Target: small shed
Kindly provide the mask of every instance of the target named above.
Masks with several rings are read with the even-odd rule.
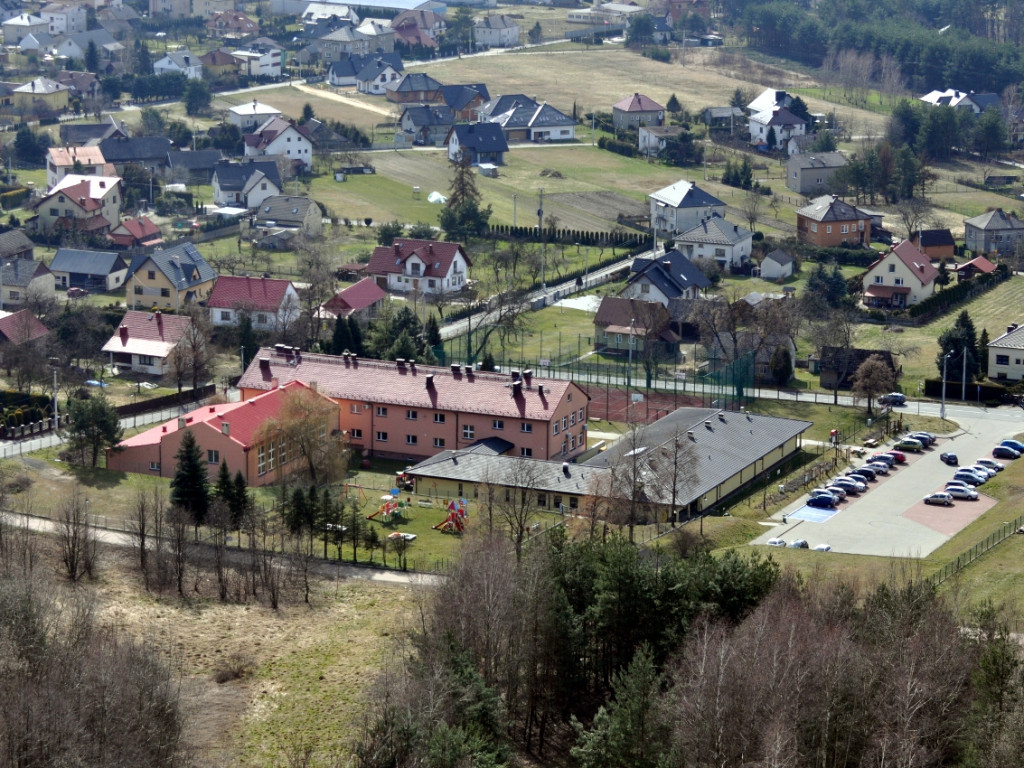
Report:
[[[481,163],[477,166],[481,175],[491,178],[496,178],[498,175],[498,168],[495,164],[489,163]]]

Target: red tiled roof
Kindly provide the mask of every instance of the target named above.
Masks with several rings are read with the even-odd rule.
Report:
[[[228,424],[229,438],[243,447],[251,446],[265,423],[278,414],[287,393],[299,390],[311,390],[305,383],[294,381],[245,401],[200,407],[184,416],[187,429],[204,424],[218,432],[222,432],[224,423]],[[180,427],[177,417],[123,441],[119,445],[126,448],[158,444],[166,435],[175,433]]]
[[[287,280],[264,278],[221,276],[217,280],[207,300],[207,306],[213,308],[232,308],[243,307],[261,311],[276,312],[280,309],[291,282]]]
[[[901,260],[919,281],[924,285],[931,283],[938,275],[938,271],[932,264],[930,258],[917,249],[910,240],[904,240],[892,249],[892,253]]]
[[[582,407],[587,395],[568,380],[532,378],[531,386],[522,388],[520,396],[513,397],[510,376],[492,373],[453,373],[450,368],[406,364],[401,368],[394,362],[305,353],[291,354],[264,347],[256,355],[237,386],[244,390],[269,390],[275,379],[280,383],[292,381],[317,382],[318,391],[331,398],[415,408],[547,421],[567,392],[576,390]],[[433,387],[427,388],[427,374],[433,374]],[[538,385],[543,385],[543,395],[538,392]],[[266,366],[261,365],[261,358],[269,361]]]
[[[305,126],[298,126],[280,117],[269,118],[256,132],[244,135],[243,139],[246,145],[255,148],[264,149],[280,135],[290,128],[296,131],[308,140],[312,141],[309,131]]]
[[[621,100],[613,105],[613,109],[617,109],[626,112],[640,112],[663,111],[665,108],[647,96],[635,92],[633,95]]]
[[[83,181],[76,184],[70,185],[48,195],[42,200],[45,200],[57,194],[61,194],[84,210],[88,212],[94,211],[102,207],[102,201],[91,197],[90,183],[87,181]]]
[[[122,222],[117,229],[124,227],[128,234],[138,241],[143,242],[147,241],[153,238],[158,238],[162,235],[159,229],[147,216],[141,216],[134,219],[129,219]]]
[[[0,319],[0,336],[2,340],[16,345],[34,340],[46,335],[49,331],[44,324],[27,309],[16,312],[10,313]]]
[[[454,243],[396,238],[392,246],[378,246],[374,250],[367,268],[368,273],[372,275],[394,273],[402,273],[404,262],[414,255],[424,263],[423,277],[443,277],[447,275],[455,255],[461,253],[467,264],[471,266],[471,262],[460,244]]]
[[[121,321],[118,329],[102,348],[103,352],[125,353],[165,358],[180,341],[192,320],[186,315],[176,315],[164,314],[158,311],[153,313],[129,310]]]
[[[984,256],[979,256],[955,268],[958,270],[964,270],[971,266],[980,273],[987,274],[996,270],[998,267]]]
[[[385,298],[388,294],[371,278],[365,278],[354,284],[344,289],[323,304],[323,308],[336,316],[345,317],[354,312],[364,309]]]

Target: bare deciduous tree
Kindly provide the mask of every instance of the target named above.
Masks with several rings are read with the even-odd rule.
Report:
[[[76,488],[69,499],[65,500],[60,507],[57,529],[61,552],[61,560],[64,574],[72,581],[77,581],[84,576],[94,577],[97,563],[98,543],[95,532],[89,520],[88,500],[83,497],[80,490]]]
[[[504,490],[499,497],[497,506],[502,519],[508,527],[509,535],[514,545],[517,559],[522,558],[522,547],[532,516],[537,508],[537,491],[540,471],[538,463],[531,459],[521,458],[510,462],[501,481]]]

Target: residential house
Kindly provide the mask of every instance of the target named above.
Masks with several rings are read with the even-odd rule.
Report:
[[[254,329],[269,331],[283,331],[298,319],[300,312],[299,296],[292,281],[277,279],[231,276],[220,276],[206,301],[212,323],[219,326],[237,326],[241,321],[243,315],[248,315]]]
[[[33,33],[23,37],[14,50],[27,57],[33,54],[37,56],[41,56],[53,55],[48,52],[53,50],[55,46],[55,39],[47,33]]]
[[[361,21],[355,30],[366,38],[369,52],[394,53],[395,35],[388,19],[372,19],[368,18]]]
[[[400,75],[405,69],[400,55],[395,53],[387,54],[379,54],[352,55],[333,62],[328,69],[328,82],[334,87],[356,87],[358,83],[358,76],[372,63],[379,62]]]
[[[187,314],[165,314],[158,310],[151,312],[129,310],[122,319],[116,332],[104,345],[101,351],[108,353],[111,366],[138,373],[161,376],[172,371],[172,353],[182,342],[192,323],[192,318]]]
[[[57,56],[64,56],[83,62],[91,42],[97,48],[102,63],[108,63],[121,60],[124,50],[124,45],[114,39],[112,35],[103,28],[70,34],[56,47]]]
[[[218,275],[190,241],[150,253],[133,255],[125,281],[131,286],[126,298],[133,306],[179,308],[184,304],[206,300]]]
[[[965,248],[975,254],[1008,255],[1014,253],[1018,243],[1024,241],[1024,223],[1012,212],[1007,213],[1000,207],[964,221],[965,231]]]
[[[375,95],[385,95],[388,83],[397,82],[401,76],[401,72],[397,70],[388,62],[380,58],[372,58],[355,77],[357,92]]]
[[[227,39],[238,40],[258,36],[260,32],[259,23],[240,11],[230,10],[216,13],[206,22],[206,27],[208,36],[215,39]]]
[[[508,140],[523,139],[533,141],[570,141],[574,139],[576,121],[550,105],[546,104],[518,105],[503,114],[492,114],[489,118],[490,122],[500,125]]]
[[[69,87],[46,77],[38,77],[11,90],[11,103],[15,109],[38,114],[47,111],[54,113],[65,111],[69,103]]]
[[[236,0],[192,0],[192,16],[209,19],[220,13],[226,13],[236,10]]]
[[[112,116],[107,122],[93,123],[67,123],[61,124],[59,134],[61,143],[67,147],[81,147],[87,144],[101,142],[105,139],[115,137],[128,138],[128,134]]]
[[[826,345],[822,347],[817,365],[820,387],[831,390],[852,388],[854,377],[859,367],[870,357],[879,356],[896,377],[901,373],[901,369],[896,363],[890,351],[852,347],[848,348]]]
[[[742,370],[748,360],[751,367],[748,374],[758,383],[775,382],[771,369],[771,360],[777,349],[781,347],[789,354],[791,362],[796,360],[796,348],[792,338],[785,334],[764,334],[760,331],[744,330],[731,334],[724,334],[720,337],[706,340],[707,356],[707,368],[709,372],[717,372],[734,365]],[[744,375],[737,371],[737,376]]]
[[[443,14],[428,10],[409,10],[400,12],[392,21],[392,27],[397,33],[399,29],[407,28],[411,25],[420,30],[423,36],[431,40],[436,41],[438,37],[443,35],[447,28],[446,22]]]
[[[109,6],[98,10],[96,15],[99,26],[107,31],[116,41],[122,41],[135,35],[142,23],[142,16],[131,6],[119,5],[121,6]]]
[[[923,229],[911,234],[910,240],[920,250],[931,259],[938,260],[945,259],[952,261],[956,254],[956,243],[948,227],[940,229]]]
[[[783,90],[768,88],[760,93],[757,97],[746,106],[747,115],[751,116],[762,112],[774,110],[776,108],[788,108],[793,103],[793,97]]]
[[[57,82],[69,88],[69,99],[81,99],[85,105],[94,106],[102,99],[102,92],[99,79],[94,73],[62,70],[55,73],[54,78]]]
[[[821,248],[855,244],[866,245],[870,242],[871,217],[854,206],[842,201],[835,195],[824,195],[813,200],[806,206],[796,211],[798,241],[809,243]]]
[[[775,249],[766,255],[762,260],[760,264],[760,276],[766,280],[785,280],[793,275],[795,266],[795,260],[792,255],[780,249]]]
[[[272,117],[262,124],[252,133],[243,135],[246,157],[283,157],[294,167],[300,167],[305,172],[312,171],[313,145],[308,129],[282,117]]]
[[[85,32],[87,27],[87,15],[86,8],[82,5],[51,2],[42,7],[38,15],[48,23],[47,32],[52,36]]]
[[[518,46],[521,30],[518,23],[512,18],[503,14],[488,15],[475,21],[473,28],[473,38],[476,45],[494,48],[504,48]]]
[[[141,250],[152,249],[164,243],[160,228],[146,216],[140,216],[136,218],[127,219],[121,222],[108,233],[108,237],[114,247],[130,250]]]
[[[508,145],[500,125],[493,123],[475,123],[471,124],[457,124],[452,127],[444,141],[448,151],[448,157],[451,162],[460,162],[464,160],[470,164],[490,163],[496,165],[504,165],[504,154],[508,151]]]
[[[399,121],[402,131],[408,135],[414,144],[432,146],[441,146],[455,122],[455,117],[451,109],[447,106],[427,105],[411,105],[404,108]]]
[[[756,113],[750,117],[748,124],[750,143],[761,149],[773,150],[785,146],[791,137],[805,134],[807,125],[805,120],[795,115],[786,108],[778,107],[774,109]]]
[[[703,121],[710,131],[723,131],[727,130],[732,134],[737,126],[746,126],[746,118],[743,110],[739,107],[726,106],[728,107],[709,107],[704,110]]]
[[[16,46],[28,35],[48,34],[49,24],[45,18],[31,14],[23,13],[7,20],[2,23],[3,38],[5,46]]]
[[[279,109],[259,102],[254,98],[252,102],[248,102],[229,108],[228,117],[230,123],[238,127],[243,134],[251,132],[272,118],[279,118],[283,115]]]
[[[637,130],[642,126],[663,126],[665,121],[665,108],[645,95],[634,93],[634,94],[615,103],[612,108],[612,121],[616,130]]]
[[[818,133],[816,132],[792,136],[786,144],[786,152],[787,156],[797,155],[810,152],[818,139]]]
[[[696,299],[712,282],[687,258],[676,249],[662,255],[651,258],[636,257],[629,269],[629,277],[624,288],[619,292],[619,296],[646,301],[655,301],[667,307],[675,299]]]
[[[1024,376],[1024,325],[1013,323],[1007,326],[1005,333],[989,342],[988,347],[988,376],[993,379],[1000,380],[1020,381]]]
[[[316,42],[319,52],[321,61],[326,64],[339,60],[347,56],[358,55],[367,55],[372,53],[376,50],[371,44],[371,38],[359,31],[353,25],[347,25],[336,29],[320,37]]]
[[[978,115],[990,108],[1001,109],[1002,105],[997,93],[976,93],[972,91],[961,91],[957,89],[947,89],[945,90],[934,90],[920,97],[920,101],[937,106],[947,106],[957,109],[967,109]]]
[[[441,101],[441,83],[425,73],[406,73],[399,81],[388,84],[386,96],[389,101],[400,103],[437,103]]]
[[[199,57],[205,76],[210,80],[217,80],[223,77],[236,74],[238,70],[238,62],[228,49],[220,48],[209,51]],[[234,107],[229,110],[229,119],[231,119],[231,112],[238,107]]]
[[[126,164],[135,164],[144,168],[160,170],[166,164],[168,154],[171,150],[172,144],[168,138],[162,136],[134,137],[111,136],[99,142],[99,147],[108,163],[112,163],[118,173],[122,173]]]
[[[207,185],[211,183],[214,170],[224,159],[222,151],[217,149],[205,149],[190,151],[174,151],[168,152],[163,173],[164,178],[173,183]]]
[[[687,130],[682,126],[641,126],[638,131],[638,147],[642,156],[649,157],[656,156],[665,149],[669,142],[677,139]]]
[[[973,259],[963,264],[954,266],[958,281],[970,280],[979,275],[989,274],[997,270],[997,266],[983,256],[978,256]]]
[[[301,471],[306,467],[305,458],[296,451],[287,458],[285,442],[270,432],[274,423],[280,420],[286,400],[299,392],[308,393],[309,397],[331,402],[313,388],[299,381],[292,381],[282,387],[273,389],[245,401],[204,406],[124,440],[115,447],[107,449],[107,470],[173,478],[176,471],[176,456],[186,433],[192,434],[208,467],[208,475],[213,478],[225,462],[232,477],[240,472],[250,487],[258,487],[282,480],[294,472]],[[323,426],[325,434],[339,430],[339,412],[332,408]]]
[[[120,177],[92,176],[67,174],[45,195],[35,204],[37,213],[35,221],[38,230],[47,233],[64,230],[95,234],[106,233],[119,222],[123,196]]]
[[[631,298],[604,296],[594,317],[594,350],[601,353],[626,355],[630,353],[659,360],[677,360],[679,353],[679,337],[671,328],[671,318],[665,305],[656,301],[647,301]]]
[[[428,296],[453,293],[464,289],[472,263],[461,244],[457,243],[396,238],[391,246],[379,246],[374,249],[366,273],[375,279],[380,287],[392,291],[404,292],[417,291]]]
[[[192,17],[192,4],[191,0],[149,0],[149,17],[153,18],[184,19]]]
[[[674,233],[689,230],[696,226],[703,220],[714,215],[723,216],[726,208],[725,203],[702,189],[692,182],[682,180],[649,195],[651,224],[655,232],[669,237]]]
[[[355,25],[360,22],[360,18],[350,6],[333,2],[308,2],[298,14],[303,24],[307,26],[325,20],[335,20]]]
[[[263,201],[257,209],[255,223],[257,227],[282,227],[300,232],[305,238],[319,238],[322,233],[323,214],[319,205],[313,200],[307,197],[278,195],[270,197]]]
[[[481,106],[489,100],[489,96],[487,86],[481,83],[474,84],[441,86],[441,98],[443,103],[452,110],[458,122],[468,122],[475,121],[477,113]]]
[[[47,151],[46,173],[47,189],[51,189],[68,174],[73,173],[80,176],[95,176],[112,175],[107,172],[107,163],[99,146],[88,146],[84,147],[50,147]]]
[[[902,308],[913,305],[934,294],[936,287],[935,279],[939,273],[928,257],[920,252],[910,241],[904,240],[869,266],[862,279],[864,304],[869,307],[883,307]]]
[[[155,75],[178,73],[183,74],[189,79],[201,80],[203,74],[202,63],[199,57],[187,50],[173,51],[167,53],[162,57],[153,62],[153,70]]]
[[[511,453],[533,458],[569,460],[585,450],[589,398],[581,387],[564,379],[540,379],[527,370],[515,377],[495,373],[475,372],[471,368],[422,366],[408,361],[382,361],[307,353],[289,348],[263,349],[259,351],[238,383],[244,400],[292,381],[317,382],[317,390],[338,403],[343,426],[355,451],[368,455],[412,459],[424,458],[446,449],[460,450],[487,438],[502,438],[512,443]]]
[[[417,19],[409,14],[429,14],[442,20],[441,24],[443,25],[443,18],[431,11],[415,11],[413,12],[404,12],[392,20],[392,28],[394,32],[394,39],[395,45],[415,49],[433,50],[438,48],[437,32],[429,27],[420,26]]]
[[[49,268],[53,275],[56,287],[65,290],[72,287],[81,288],[93,293],[109,292],[123,288],[128,266],[123,257],[118,253],[68,248],[59,248],[54,256]]]
[[[248,77],[276,78],[282,76],[284,59],[284,52],[278,48],[252,44],[245,48],[231,51],[231,54],[238,64],[238,71],[240,75]]]
[[[749,261],[752,248],[753,233],[744,227],[729,222],[716,213],[701,221],[696,227],[675,235],[675,248],[689,259],[714,259],[724,270],[731,271],[741,267]]]
[[[479,108],[470,121],[488,121],[493,117],[509,112],[520,106],[536,108],[540,103],[524,94],[504,94],[494,98],[488,99]]]
[[[14,259],[26,259],[30,260],[34,258],[34,242],[20,229],[12,229],[0,234],[0,261],[5,262]]]
[[[824,153],[790,155],[786,163],[786,186],[792,191],[808,197],[819,196],[830,191],[832,177],[848,164],[846,159],[840,152],[822,152]]]
[[[41,348],[44,344],[43,340],[51,331],[27,308],[12,312],[0,311],[0,364],[5,364],[9,355],[13,349],[27,344],[37,347],[37,352],[41,357],[45,357],[45,351]]]
[[[38,303],[53,299],[55,295],[53,274],[42,262],[23,258],[19,258],[8,262],[3,262],[0,271],[0,312],[6,307],[20,305],[30,301]]]
[[[322,319],[346,319],[351,316],[355,316],[361,323],[367,323],[377,318],[378,314],[388,295],[377,283],[372,277],[366,277],[354,284],[338,292],[330,299],[321,305],[319,314]]]
[[[221,206],[240,207],[255,209],[269,197],[281,194],[283,186],[276,163],[272,161],[255,161],[235,163],[225,161],[217,164],[213,172],[212,183],[214,194],[214,201]]]

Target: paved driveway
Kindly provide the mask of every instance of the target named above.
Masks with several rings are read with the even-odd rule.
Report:
[[[763,544],[771,537],[807,540],[811,547],[827,542],[835,552],[869,555],[918,558],[927,556],[996,503],[984,494],[984,485],[979,489],[981,496],[977,501],[957,500],[951,508],[928,506],[921,503],[924,496],[943,487],[954,471],[939,460],[939,453],[947,451],[958,453],[961,465],[974,463],[977,458],[990,456],[993,445],[1024,430],[1024,413],[1021,409],[1005,407],[991,410],[958,408],[955,417],[962,428],[920,454],[908,454],[908,463],[868,484],[869,489],[859,497],[849,495],[837,513],[822,522],[791,518],[792,514],[803,508],[806,496],[772,517],[774,525],[752,543]]]

